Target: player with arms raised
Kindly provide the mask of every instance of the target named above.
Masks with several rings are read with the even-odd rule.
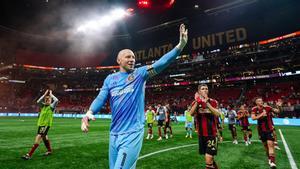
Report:
[[[120,70],[119,72],[108,75],[104,81],[102,88],[99,94],[93,102],[85,116],[83,118],[81,127],[82,131],[87,132],[89,125],[89,120],[94,119],[93,114],[98,113],[108,98],[109,100],[112,112],[112,120],[110,129],[109,158],[109,165],[110,169],[134,169],[142,146],[144,131],[144,125],[145,119],[144,114],[145,84],[148,79],[163,71],[173,61],[174,61],[183,49],[187,42],[188,37],[187,35],[187,31],[184,24],[180,24],[180,39],[177,46],[151,65],[143,66],[136,69],[134,68],[135,64],[135,55],[130,49],[124,49],[119,52],[117,58],[117,62],[120,66]]]
[[[32,156],[34,152],[38,147],[41,141],[42,139],[47,149],[47,152],[43,155],[47,156],[49,155],[53,152],[52,151],[49,138],[48,137],[48,132],[50,128],[52,125],[53,119],[53,115],[58,102],[58,99],[52,94],[52,90],[46,90],[46,91],[37,101],[37,103],[40,107],[40,111],[37,126],[38,124],[38,131],[35,140],[34,144],[29,152],[22,157],[25,160],[29,160]]]
[[[257,120],[257,124],[259,136],[265,148],[267,156],[269,160],[269,164],[271,168],[276,168],[275,157],[274,143],[273,128],[272,112],[277,113],[281,111],[282,102],[280,102],[280,101],[276,103],[277,107],[278,108],[273,108],[267,105],[265,106],[261,97],[258,97],[254,99],[256,106],[252,108],[251,115],[252,120]]]

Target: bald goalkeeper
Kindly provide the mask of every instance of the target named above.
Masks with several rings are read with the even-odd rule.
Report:
[[[184,24],[181,24],[179,29],[180,35],[180,39],[177,46],[151,65],[143,66],[139,68],[135,68],[135,55],[131,50],[127,49],[122,50],[118,53],[117,62],[119,64],[120,68],[119,72],[108,75],[104,81],[102,88],[98,95],[92,103],[88,111],[82,120],[81,130],[88,133],[89,121],[95,117],[92,115],[98,113],[108,98],[109,100],[112,112],[112,120],[110,128],[109,159],[109,163],[110,169],[134,169],[142,146],[144,131],[144,125],[145,119],[144,114],[145,84],[148,79],[163,71],[178,56],[185,46],[188,40],[187,31]]]

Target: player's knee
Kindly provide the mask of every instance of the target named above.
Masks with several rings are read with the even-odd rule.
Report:
[[[215,169],[214,165],[212,164],[214,163],[206,163],[206,169]]]

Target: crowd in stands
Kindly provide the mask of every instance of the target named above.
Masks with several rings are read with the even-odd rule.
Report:
[[[263,81],[256,84],[239,85],[217,86],[210,86],[210,97],[218,100],[220,107],[226,109],[228,105],[233,105],[237,107],[241,104],[246,104],[249,108],[253,105],[252,100],[258,96],[262,96],[265,102],[272,106],[278,99],[282,100],[284,104],[283,108],[284,114],[278,115],[281,117],[300,117],[300,81],[282,81],[278,80],[275,82]],[[145,101],[147,105],[170,104],[173,113],[175,112],[179,115],[183,113],[186,108],[193,100],[197,85],[192,86],[163,87],[159,88],[147,88]],[[23,88],[15,89],[9,85],[1,85],[1,89],[6,92],[0,92],[1,98],[6,98],[0,100],[0,112],[38,112],[38,107],[35,102],[41,94],[41,91],[27,90]],[[59,103],[56,112],[61,113],[85,113],[93,100],[97,95],[99,91],[70,92],[62,91],[58,91],[54,93],[59,99]],[[106,114],[110,113],[109,104],[107,103],[100,112]]]
[[[296,37],[264,45],[259,45],[258,43],[238,45],[230,47],[225,50],[202,51],[189,55],[183,55],[178,58],[176,62],[172,63],[168,69],[146,83],[148,85],[173,84],[181,81],[199,81],[204,79],[211,80],[214,75],[218,77],[216,84],[210,85],[210,97],[214,98],[219,101],[219,106],[225,108],[229,105],[237,105],[244,103],[250,107],[252,106],[252,99],[257,96],[262,96],[268,104],[273,105],[280,98],[284,103],[284,112],[283,116],[294,117],[300,117],[300,96],[298,75],[291,77],[281,77],[266,79],[257,82],[254,80],[249,80],[241,82],[225,82],[226,77],[252,76],[277,72],[280,65],[280,71],[294,71],[299,68],[294,67],[291,65],[300,65],[300,61],[298,56],[300,51],[300,37]],[[14,70],[8,69],[1,72],[3,74],[9,74],[18,79],[25,80],[26,84],[18,84],[5,82],[0,80],[0,112],[37,112],[39,109],[35,102],[46,88],[51,88],[60,101],[57,108],[57,112],[62,113],[84,113],[98,93],[102,85],[103,79],[109,74],[117,70],[114,69],[108,70],[97,70],[80,68],[78,69],[68,69],[60,71],[38,70],[29,70],[15,66]],[[185,86],[151,87],[146,89],[145,105],[152,105],[169,103],[172,107],[172,111],[182,114],[186,108],[186,106],[192,102],[197,87],[196,83]],[[107,103],[101,111],[101,113],[110,113],[109,105]],[[173,74],[185,74],[177,78],[169,77]],[[67,91],[67,89],[85,89],[74,91]]]

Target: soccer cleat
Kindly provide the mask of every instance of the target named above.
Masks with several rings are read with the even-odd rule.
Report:
[[[274,149],[281,150],[279,146],[277,145],[273,147],[276,148]]]
[[[188,136],[192,139],[192,135]]]
[[[167,140],[169,138],[167,134],[166,133],[165,137]]]
[[[52,152],[50,151],[46,151],[48,152],[44,153],[44,156],[48,156],[52,154]]]
[[[162,137],[160,137],[156,140],[159,141],[163,140],[162,139]]]
[[[173,135],[171,133],[170,138],[173,138]]]
[[[153,135],[152,133],[150,139],[153,139],[154,136]]]
[[[21,158],[25,160],[27,160],[31,159],[31,155],[30,157],[29,154],[26,154],[21,157]]]
[[[148,140],[150,137],[149,133],[146,138]]]
[[[247,141],[246,140],[245,144],[247,147],[249,145]]]
[[[269,164],[271,169],[276,169],[276,164],[274,162],[270,162]]]
[[[250,139],[249,138],[248,143],[249,145],[252,144]]]
[[[190,135],[186,134],[185,138],[189,138],[187,137]]]
[[[235,140],[234,139],[233,144],[238,144],[238,142],[239,141]]]

